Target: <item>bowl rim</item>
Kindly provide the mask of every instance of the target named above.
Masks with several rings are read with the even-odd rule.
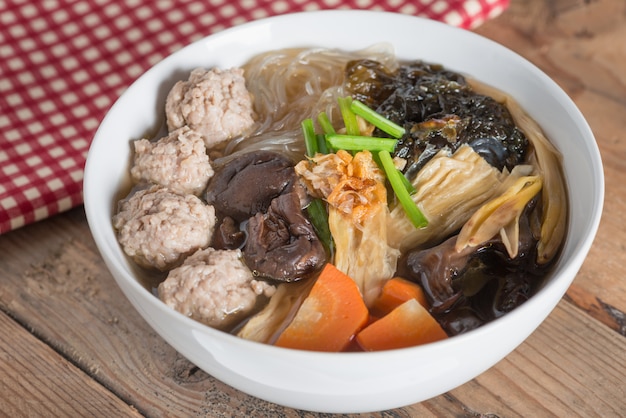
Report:
[[[584,117],[570,97],[550,78],[540,69],[524,57],[496,42],[479,34],[420,17],[384,11],[362,10],[317,10],[283,14],[244,23],[201,38],[183,47],[152,66],[136,79],[118,98],[106,113],[94,135],[86,160],[83,183],[84,205],[88,223],[98,249],[117,283],[121,286],[121,279],[142,297],[142,301],[148,303],[168,316],[173,316],[185,326],[211,334],[220,335],[239,344],[249,345],[256,350],[285,351],[294,356],[309,359],[316,356],[324,361],[338,356],[347,361],[354,359],[384,357],[390,352],[436,351],[441,345],[461,344],[468,339],[490,333],[492,328],[497,328],[510,317],[525,315],[529,311],[545,310],[541,323],[557,304],[548,303],[550,309],[546,309],[546,302],[552,299],[547,289],[556,288],[559,294],[564,294],[576,275],[594,240],[601,218],[604,199],[604,176],[600,153],[592,131]],[[200,323],[168,307],[150,292],[133,276],[128,273],[117,258],[106,235],[113,229],[112,224],[101,225],[100,209],[91,205],[91,194],[97,192],[89,186],[97,175],[93,170],[95,157],[93,150],[103,146],[102,127],[109,123],[125,97],[133,93],[144,79],[171,61],[175,61],[185,50],[200,44],[225,39],[244,30],[250,30],[266,25],[276,25],[288,20],[348,15],[353,17],[365,16],[438,26],[446,26],[449,32],[463,32],[465,36],[488,43],[500,53],[515,58],[520,64],[529,67],[542,82],[551,85],[559,101],[568,107],[577,120],[582,136],[588,139],[585,143],[592,162],[595,178],[594,212],[585,227],[584,240],[573,243],[572,260],[567,266],[561,266],[557,274],[526,302],[502,317],[466,333],[441,341],[425,345],[377,352],[355,352],[327,353],[283,348],[247,340]],[[563,277],[570,276],[571,281]]]

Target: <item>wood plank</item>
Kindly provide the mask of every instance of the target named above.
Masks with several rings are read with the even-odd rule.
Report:
[[[535,0],[513,1],[507,13],[476,30],[512,48],[550,74],[575,101],[591,125],[601,150],[607,178],[605,212],[596,241],[566,297],[538,330],[525,343],[490,370],[470,382],[446,394],[413,406],[363,416],[380,417],[438,416],[621,416],[626,409],[626,393],[622,382],[626,374],[625,342],[626,280],[625,230],[621,221],[626,203],[626,186],[621,178],[626,169],[626,145],[621,136],[626,130],[626,59],[626,2],[613,0]],[[46,221],[0,236],[0,262],[3,282],[0,288],[0,310],[11,316],[0,314],[0,415],[14,416],[28,407],[38,416],[54,411],[61,415],[102,415],[101,405],[113,405],[109,416],[139,412],[146,416],[254,416],[317,417],[322,415],[280,407],[240,393],[201,371],[178,354],[147,326],[125,299],[102,262],[91,238],[81,207]]]
[[[544,323],[516,350],[487,372],[477,377],[474,381],[451,392],[457,398],[473,410],[484,414],[491,413],[505,417],[552,416],[619,417],[626,411],[626,388],[622,382],[626,373],[626,338],[615,332],[609,331],[607,327],[587,315],[570,303],[563,300]],[[579,353],[588,353],[582,359]]]
[[[591,316],[622,335],[626,336],[626,314],[613,306],[604,302],[595,295],[583,288],[575,282],[571,285],[566,294],[566,298],[577,306]]]
[[[87,416],[96,413],[101,416],[114,416],[137,417],[141,416],[137,411],[81,371],[5,314],[0,312],[0,377],[0,416],[15,418],[25,416]]]
[[[58,234],[43,235],[41,230],[55,223],[61,230],[66,218],[61,215],[46,223],[33,225],[9,234],[0,247],[0,264],[7,266],[7,275],[0,298],[3,307],[21,322],[27,325],[41,339],[75,363],[95,379],[111,389],[129,404],[137,405],[143,414],[158,416],[164,405],[188,404],[197,405],[204,395],[201,391],[187,391],[176,385],[181,380],[193,388],[196,380],[207,380],[207,375],[195,373],[196,368],[184,360],[152,331],[127,301],[108,272],[91,239],[88,245],[79,239],[90,236],[85,222],[74,226],[70,235],[62,236]],[[35,262],[27,269],[20,270],[21,263],[14,263],[33,234],[50,243],[42,242],[36,248],[47,249],[47,254],[35,254],[32,258]],[[137,347],[153,347],[149,352]],[[164,384],[162,375],[167,377]]]

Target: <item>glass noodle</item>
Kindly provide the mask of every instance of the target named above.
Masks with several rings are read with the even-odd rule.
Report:
[[[304,154],[304,144],[302,140],[301,121],[307,118],[315,118],[323,111],[327,113],[332,124],[341,127],[342,121],[337,106],[337,98],[347,95],[342,86],[346,63],[352,60],[368,58],[378,61],[393,69],[397,66],[393,49],[389,44],[380,44],[354,53],[322,48],[304,49],[288,49],[263,53],[254,57],[243,66],[248,89],[252,96],[257,119],[251,135],[233,139],[228,144],[224,151],[226,158],[231,155],[260,149],[271,150],[286,153],[296,161],[300,160]]]

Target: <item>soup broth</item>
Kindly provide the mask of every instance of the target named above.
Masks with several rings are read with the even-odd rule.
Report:
[[[126,253],[147,272],[145,285],[172,307],[206,324],[246,338],[271,344],[284,342],[313,303],[329,264],[354,282],[369,316],[349,336],[343,350],[373,350],[359,334],[392,312],[379,310],[388,283],[417,289],[422,307],[448,337],[474,329],[511,311],[535,294],[557,258],[564,239],[567,221],[567,196],[559,154],[536,124],[510,96],[470,77],[432,62],[399,60],[387,45],[378,45],[369,49],[354,52],[317,48],[288,49],[261,53],[236,70],[195,69],[189,80],[178,82],[168,97],[168,133],[145,144],[151,171],[158,163],[176,171],[196,157],[208,163],[206,184],[201,193],[181,192],[176,184],[161,184],[146,177],[134,179],[135,187],[122,202],[114,222]],[[155,249],[161,264],[150,266],[144,258],[147,250],[129,250],[123,235],[134,221],[130,211],[140,218],[141,226],[132,226],[135,236],[148,230],[157,216],[162,230],[179,229],[181,236],[147,237],[152,243],[162,239],[167,250]],[[229,129],[233,108],[248,123],[219,139],[217,131],[203,133],[197,112],[204,105],[204,119],[219,112],[220,135]],[[170,249],[169,243],[198,235],[198,240]],[[395,315],[410,306],[401,297],[392,307]],[[320,320],[335,321],[330,313],[319,311]],[[163,200],[148,200],[156,188]],[[177,158],[165,157],[156,164],[155,156],[177,154]],[[129,207],[141,190],[141,203]],[[190,102],[193,95],[203,98],[204,102]],[[404,345],[424,343],[431,340],[415,340]],[[156,208],[170,211],[161,217]],[[135,144],[135,155],[145,151]],[[169,227],[177,218],[182,225]],[[184,178],[178,172],[168,177]]]

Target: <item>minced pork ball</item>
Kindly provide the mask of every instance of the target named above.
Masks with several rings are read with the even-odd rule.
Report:
[[[173,131],[155,142],[145,139],[141,139],[134,142],[134,163],[131,169],[131,176],[136,183],[145,181],[167,187],[173,190],[184,194],[188,193],[200,195],[206,187],[208,180],[213,176],[214,172],[208,157],[202,136],[186,126]]]
[[[253,116],[252,98],[245,85],[242,68],[234,68],[225,70],[196,68],[192,71],[187,81],[178,81],[168,94],[166,101],[166,116],[168,128],[171,131],[186,125],[203,136],[206,146],[210,149],[221,142],[243,133],[253,125],[254,121]]]
[[[210,244],[216,222],[215,209],[194,195],[177,193],[169,189],[153,185],[151,188],[138,191],[128,198],[120,202],[119,210],[113,219],[113,223],[118,232],[118,240],[126,254],[141,266],[165,271],[179,264],[184,257]]]
[[[198,251],[187,258],[182,265],[170,271],[165,281],[158,286],[158,294],[160,299],[169,306],[187,316],[213,327],[220,329],[228,329],[247,316],[256,306],[258,298],[262,295],[269,297],[275,292],[275,286],[254,278],[251,272],[242,261],[242,255],[240,250],[217,250],[210,247]]]

